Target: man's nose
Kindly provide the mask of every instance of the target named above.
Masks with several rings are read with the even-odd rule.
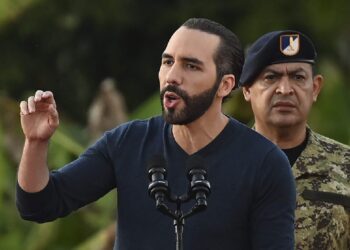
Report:
[[[166,74],[166,83],[169,84],[173,84],[178,85],[182,83],[183,77],[181,66],[177,63],[174,63],[169,69],[167,73]]]
[[[290,80],[287,76],[283,76],[280,80],[280,81],[276,90],[276,93],[284,95],[289,95],[293,93],[294,93],[293,85]]]

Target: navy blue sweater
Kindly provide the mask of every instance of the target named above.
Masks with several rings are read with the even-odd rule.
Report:
[[[186,193],[189,185],[186,173],[185,161],[190,157],[175,141],[172,132],[172,125],[166,124],[160,116],[142,121],[133,121],[122,125],[108,132],[77,159],[57,171],[51,172],[49,184],[39,193],[26,193],[17,184],[17,206],[23,218],[41,223],[62,217],[83,206],[98,199],[113,189],[117,189],[118,208],[117,215],[117,232],[115,250],[154,250],[175,249],[175,233],[172,219],[156,210],[154,200],[149,197],[148,190],[147,162],[155,154],[163,153],[167,161],[167,178],[172,193],[179,195]],[[184,230],[184,250],[281,249],[293,249],[294,241],[294,225],[295,191],[294,180],[287,158],[275,145],[257,133],[231,117],[229,122],[222,132],[209,144],[195,153],[203,157],[209,167],[208,176],[211,186],[211,193],[208,199],[208,209],[187,219]],[[189,203],[183,206],[184,210],[189,209],[193,204]]]

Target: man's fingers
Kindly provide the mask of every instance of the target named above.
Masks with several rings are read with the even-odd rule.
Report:
[[[34,97],[34,101],[36,102],[41,101],[42,96],[44,92],[41,90],[37,90]]]
[[[51,127],[57,127],[59,124],[59,118],[58,113],[56,108],[52,103],[49,107],[49,115],[50,113],[49,123]]]
[[[56,108],[56,104],[54,99],[53,94],[51,91],[47,91],[37,90],[34,96],[30,96],[27,101],[21,101],[20,106],[20,113],[21,115],[25,115],[36,112],[37,111],[44,111],[48,109],[51,104],[55,110]]]
[[[35,107],[34,96],[30,96],[28,99],[27,104],[28,108],[28,112],[31,113],[35,112]]]
[[[29,113],[27,103],[26,101],[21,101],[20,104],[20,114],[23,115],[27,115]]]
[[[56,108],[56,104],[54,99],[53,94],[51,91],[46,91],[42,93],[42,99],[45,99],[46,101],[47,102],[54,105],[55,109]]]

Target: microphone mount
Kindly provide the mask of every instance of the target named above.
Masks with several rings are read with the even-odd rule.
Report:
[[[207,207],[207,198],[210,193],[210,184],[207,177],[204,161],[201,157],[193,156],[187,161],[188,171],[189,187],[187,193],[178,196],[171,193],[166,178],[166,162],[162,156],[156,156],[150,161],[148,175],[150,182],[148,188],[149,195],[156,201],[156,208],[163,214],[173,219],[173,223],[175,227],[176,241],[176,250],[183,250],[183,234],[185,222],[185,219],[198,213],[204,211]],[[190,201],[192,199],[196,200],[194,204],[188,211],[183,212],[181,208],[183,204]],[[176,210],[170,209],[167,203],[176,203]]]

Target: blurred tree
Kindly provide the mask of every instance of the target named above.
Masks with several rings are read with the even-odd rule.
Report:
[[[120,91],[124,94],[128,110],[132,111],[158,89],[157,73],[161,54],[170,35],[183,21],[192,16],[203,16],[219,21],[236,32],[244,44],[249,44],[263,33],[275,29],[293,28],[302,30],[314,39],[321,58],[332,57],[339,68],[344,69],[342,73],[349,77],[348,68],[341,65],[349,65],[343,55],[344,47],[349,36],[347,26],[349,19],[347,12],[350,8],[350,1],[340,0],[331,2],[311,0],[307,1],[256,1],[248,0],[243,2],[223,0],[216,1],[202,0],[185,1],[181,0],[159,1],[102,0],[98,2],[87,3],[81,0],[69,1],[69,0],[53,1],[43,0],[21,1],[16,2],[30,3],[19,9],[16,16],[2,22],[0,33],[0,49],[2,57],[0,63],[0,82],[11,97],[18,99],[35,89],[50,89],[54,91],[61,110],[81,124],[85,124],[87,118],[86,109],[91,102],[100,82],[107,76],[118,79]],[[10,0],[4,0],[9,5]]]

